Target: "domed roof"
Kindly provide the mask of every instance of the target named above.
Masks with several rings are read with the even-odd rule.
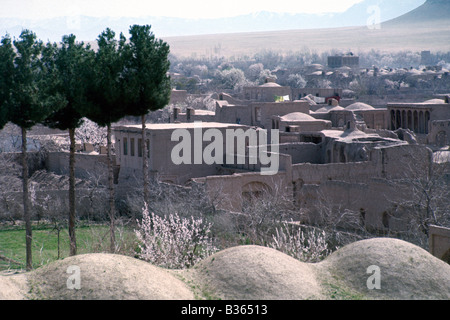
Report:
[[[392,72],[398,75],[403,75],[407,73],[408,72],[404,69],[399,69],[395,70]]]
[[[319,69],[320,69],[320,70],[324,68],[323,65],[319,64],[311,64],[310,67],[316,69],[316,70]]]
[[[315,113],[327,113],[331,111],[346,110],[342,107],[340,106],[323,106],[325,107],[320,108],[315,111]]]
[[[425,104],[445,104],[445,100],[441,99],[432,99],[428,100],[422,103]]]
[[[265,83],[259,86],[262,87],[280,87],[280,85],[274,82],[269,82]]]
[[[334,106],[334,107],[328,110],[328,112],[335,111],[345,110],[343,107],[339,106]]]
[[[421,75],[424,73],[421,71],[416,69],[412,69],[408,71],[408,74],[413,75]]]
[[[327,113],[331,108],[330,106],[326,106],[321,108],[320,108],[315,111],[315,113]]]
[[[367,104],[359,102],[357,102],[350,105],[345,108],[347,110],[355,110],[353,111],[362,110],[372,110],[375,108]]]
[[[295,112],[282,116],[280,119],[283,121],[315,121],[318,120],[314,118],[307,114],[300,112]]]

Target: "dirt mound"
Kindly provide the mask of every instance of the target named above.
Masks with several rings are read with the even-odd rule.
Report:
[[[434,257],[426,251],[412,244],[399,240],[387,238],[378,238],[353,243],[340,249],[321,262],[314,264],[301,262],[278,251],[266,247],[252,246],[238,246],[221,251],[204,260],[189,270],[168,270],[156,267],[146,262],[126,256],[106,254],[94,254],[80,255],[51,263],[46,266],[25,274],[13,275],[0,275],[0,299],[83,299],[94,300],[107,299],[160,300],[220,299],[265,300],[340,299],[450,299],[450,265]],[[67,271],[71,265],[79,268],[80,289],[68,289],[68,279],[74,275]],[[370,266],[376,266],[380,273],[380,288],[368,289],[368,283],[375,273],[367,271]]]
[[[322,274],[322,279],[329,278],[329,283],[343,290],[352,292],[361,298],[376,299],[450,299],[450,265],[438,259],[419,247],[404,241],[388,238],[377,238],[353,243],[338,250],[316,266],[319,271],[327,271]],[[367,270],[371,266],[378,266],[380,274],[380,289],[369,289],[367,283],[370,276],[374,275],[374,271]]]
[[[25,274],[16,274],[10,275],[0,274],[0,300],[24,300],[27,289],[27,280]]]
[[[187,271],[185,277],[191,281],[200,285],[200,289],[205,296],[210,298],[252,300],[258,299],[267,300],[284,300],[319,299],[323,298],[320,285],[316,277],[312,264],[303,263],[291,257],[271,248],[255,246],[240,246],[224,250],[213,255],[198,264],[193,268]]]
[[[30,288],[29,298],[37,299],[66,300],[76,300],[80,299],[95,300],[187,300],[195,298],[186,285],[173,274],[167,270],[159,268],[140,260],[125,256],[108,254],[87,254],[67,258],[50,264],[34,271],[28,276]],[[79,266],[80,289],[68,289],[67,282],[70,276],[75,275],[74,271],[67,273],[69,266]],[[72,284],[76,284],[75,280]]]

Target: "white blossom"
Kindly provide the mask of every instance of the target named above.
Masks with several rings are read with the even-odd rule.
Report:
[[[204,223],[203,219],[191,217],[190,219],[180,217],[177,213],[162,217],[149,212],[146,204],[143,210],[143,217],[141,222],[138,221],[138,228],[135,232],[138,238],[140,251],[138,255],[140,258],[158,266],[171,269],[178,269],[189,268],[208,256],[217,251],[217,249],[213,244],[212,240],[209,236],[211,227],[211,224]]]

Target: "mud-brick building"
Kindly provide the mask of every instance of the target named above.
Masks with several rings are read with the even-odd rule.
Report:
[[[149,173],[151,177],[160,181],[165,182],[183,185],[192,178],[213,175],[218,173],[216,164],[208,165],[200,157],[198,162],[197,159],[198,155],[197,151],[203,152],[207,146],[211,144],[211,141],[204,141],[203,136],[206,130],[213,129],[220,133],[223,138],[223,150],[226,150],[226,129],[234,130],[239,129],[246,131],[249,127],[244,125],[210,122],[190,122],[186,123],[146,124],[146,141],[148,153]],[[113,127],[115,139],[116,161],[120,168],[118,180],[120,185],[135,184],[141,181],[143,166],[142,129],[141,125],[122,125]],[[176,129],[182,129],[189,134],[191,147],[190,150],[189,160],[181,164],[177,164],[174,160],[172,151],[182,140],[172,136]],[[198,141],[201,141],[197,147]]]
[[[420,142],[430,144],[438,144],[443,146],[449,144],[450,130],[450,97],[445,95],[444,99],[432,99],[424,102],[398,103],[389,103],[387,107],[389,118],[389,130],[408,129],[414,132]]]

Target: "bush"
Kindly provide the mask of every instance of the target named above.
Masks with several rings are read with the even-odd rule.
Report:
[[[180,218],[177,213],[162,217],[157,216],[153,213],[149,214],[148,208],[146,205],[143,210],[142,222],[137,222],[138,228],[135,232],[139,242],[139,258],[161,267],[172,269],[180,269],[189,268],[218,250],[209,236],[211,227],[211,224],[204,223],[203,219],[191,217],[191,219],[184,218]]]
[[[276,229],[276,233],[273,237],[273,241],[268,246],[284,253],[304,262],[319,262],[328,256],[331,252],[326,241],[326,236],[324,231],[320,232],[314,229],[311,229],[304,232],[300,228],[294,232],[294,226],[290,226],[288,223],[284,223],[282,227]]]

